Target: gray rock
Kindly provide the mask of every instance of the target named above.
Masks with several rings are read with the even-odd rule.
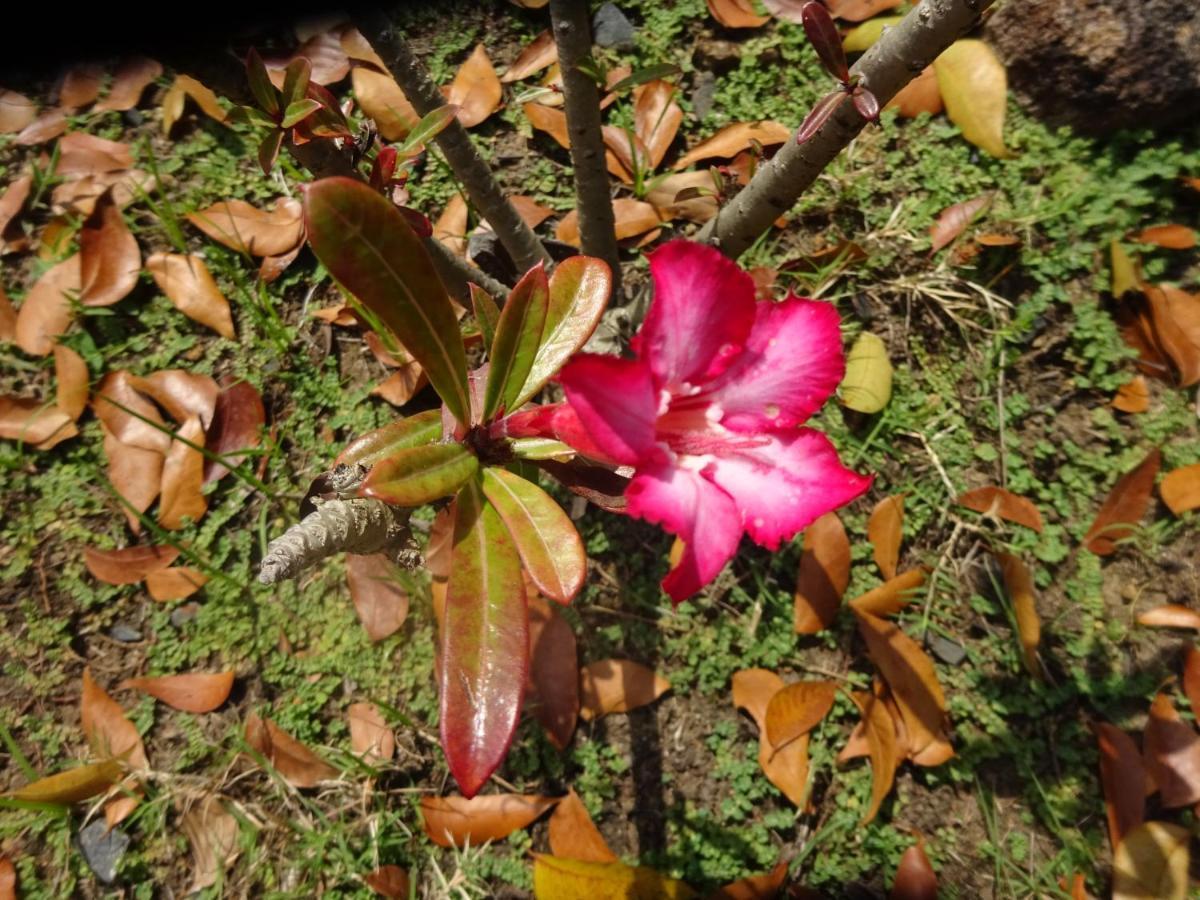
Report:
[[[117,622],[109,630],[109,636],[115,640],[126,643],[138,642],[143,640],[142,634],[128,624]]]
[[[193,602],[180,605],[171,612],[169,620],[172,625],[178,628],[191,621],[196,615],[199,609],[199,604]]]
[[[634,49],[635,29],[626,16],[612,2],[605,2],[596,12],[593,18],[593,42],[600,46],[626,50]]]
[[[130,842],[129,836],[118,829],[109,830],[106,821],[102,817],[93,821],[79,832],[76,842],[86,863],[100,881],[105,884],[112,884],[115,880],[118,865]]]
[[[951,640],[933,632],[929,632],[926,642],[930,650],[941,660],[949,665],[959,665],[966,657],[966,652],[964,647],[956,641]]]
[[[691,95],[691,100],[694,116],[698,119],[703,119],[712,108],[716,90],[716,79],[711,71],[701,71],[696,76],[694,88]]]

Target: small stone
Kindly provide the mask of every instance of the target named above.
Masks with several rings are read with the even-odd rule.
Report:
[[[144,120],[143,114],[138,109],[130,109],[122,112],[122,118],[125,124],[134,127],[140,126]]]
[[[115,623],[109,630],[109,636],[113,639],[120,642],[129,643],[142,641],[143,637],[141,633],[127,624],[123,623]]]
[[[716,90],[716,79],[711,71],[702,71],[697,74],[694,88],[691,95],[691,102],[694,116],[698,119],[703,119],[712,108]]]
[[[110,831],[104,818],[100,817],[81,830],[77,836],[77,844],[86,863],[100,881],[105,884],[112,884],[115,880],[118,865],[130,842],[129,836],[117,828]]]
[[[935,633],[930,633],[927,639],[927,644],[929,648],[940,660],[949,665],[959,665],[966,657],[965,648],[957,642]]]
[[[173,626],[179,628],[191,621],[196,615],[200,607],[198,603],[193,602],[180,605],[171,612],[169,620]]]
[[[627,50],[634,49],[635,29],[628,19],[612,2],[606,2],[600,6],[593,18],[593,40],[598,46]]]
[[[707,38],[699,40],[693,52],[693,62],[696,68],[701,71],[706,71],[716,74],[722,74],[738,66],[744,54],[744,49],[742,44],[727,40]]]

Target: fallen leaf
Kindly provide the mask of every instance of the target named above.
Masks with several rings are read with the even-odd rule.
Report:
[[[193,417],[198,418],[205,429],[212,423],[220,390],[216,382],[208,375],[196,374],[180,369],[159,370],[144,378],[133,377],[129,380],[135,390],[153,400],[179,424],[183,424]]]
[[[403,626],[409,612],[409,595],[398,582],[398,567],[383,554],[361,555],[348,553],[346,559],[347,580],[352,600],[358,617],[371,641],[380,641],[395,633]]]
[[[423,824],[426,835],[436,844],[443,847],[470,845],[477,846],[487,841],[501,840],[513,832],[525,828],[544,813],[557,802],[557,798],[531,795],[505,794],[477,795],[469,799],[460,796],[438,797],[422,797],[420,804]]]
[[[1187,806],[1200,802],[1200,737],[1192,726],[1180,718],[1169,695],[1160,692],[1152,703],[1147,724],[1144,731],[1144,753],[1148,770],[1159,790],[1163,806],[1169,808]]]
[[[73,768],[35,781],[9,792],[3,795],[15,799],[35,802],[68,804],[82,802],[107,791],[125,775],[125,768],[119,760],[110,758],[102,761]]]
[[[107,373],[99,384],[92,401],[93,411],[108,430],[117,440],[128,445],[165,454],[171,445],[171,435],[156,406],[135,388],[135,377],[123,369]]]
[[[735,672],[732,682],[732,697],[735,708],[745,709],[759,728],[759,764],[767,778],[795,807],[803,809],[807,801],[809,760],[808,755],[809,736],[803,735],[777,751],[771,747],[766,730],[766,718],[770,700],[784,685],[782,679],[774,673],[761,669],[751,669]]]
[[[77,297],[81,287],[80,254],[76,253],[46,271],[29,290],[17,313],[15,340],[19,348],[32,356],[45,356],[51,353],[58,337],[65,333],[72,321],[71,300]]]
[[[872,768],[872,784],[871,803],[860,824],[865,825],[875,818],[882,804],[892,789],[896,770],[902,757],[898,745],[895,723],[883,700],[871,692],[853,692],[851,698],[861,711],[864,736],[866,740]]]
[[[104,78],[104,71],[99,65],[92,63],[82,63],[72,67],[65,73],[59,90],[58,101],[61,106],[72,109],[78,109],[93,103],[98,97]]]
[[[84,667],[81,702],[81,727],[94,753],[101,758],[115,758],[123,760],[127,766],[135,771],[146,770],[149,766],[141,738],[136,728],[126,717],[121,707],[93,680],[89,667]],[[113,797],[105,806],[105,817],[110,828],[115,827],[135,809],[139,801],[135,788],[135,780],[131,778],[123,782],[122,795]]]
[[[612,713],[627,712],[652,703],[670,688],[669,682],[648,667],[630,660],[618,659],[608,659],[586,664],[580,670],[580,717],[587,721]]]
[[[683,119],[683,111],[673,99],[676,89],[674,85],[660,79],[656,79],[638,86],[634,91],[635,104],[634,109],[635,133],[649,152],[649,168],[653,169],[658,167],[675,138]]]
[[[801,681],[787,684],[773,695],[768,703],[765,718],[767,739],[773,748],[778,750],[800,737],[808,733],[822,721],[832,707],[837,694],[837,684],[829,681]]]
[[[638,135],[629,129],[605,124],[602,128],[602,136],[606,149],[606,166],[610,174],[627,184],[633,184],[635,172],[648,172],[650,168],[650,152]]]
[[[502,86],[484,46],[481,42],[460,67],[445,94],[447,103],[458,107],[457,118],[464,128],[471,128],[485,120],[501,106]]]
[[[33,186],[33,177],[30,173],[18,177],[9,184],[0,198],[0,252],[4,251],[7,246],[1,237],[8,231],[10,225],[21,212]]]
[[[892,9],[900,5],[901,0],[831,0],[829,7],[830,14],[836,18],[852,22],[861,22],[871,18],[882,12]]]
[[[15,867],[11,860],[6,857],[0,857],[0,900],[16,900],[17,894],[16,895],[17,877]]]
[[[20,132],[36,119],[36,106],[28,97],[15,91],[0,88],[0,134],[10,134]]]
[[[533,128],[547,133],[564,149],[570,149],[570,140],[565,113],[560,110],[538,103],[525,103],[522,109]]]
[[[1003,132],[1007,100],[1007,77],[1005,67],[988,44],[977,39],[962,39],[955,42],[935,59],[933,63],[948,117],[960,128],[965,139],[997,159],[1011,156],[1004,143]]]
[[[1160,495],[1171,512],[1177,516],[1200,507],[1200,464],[1194,464],[1173,470],[1166,475],[1159,486]]]
[[[257,448],[261,443],[261,432],[266,420],[265,409],[261,395],[252,385],[244,381],[238,381],[223,388],[217,398],[211,426],[206,431],[206,449],[221,461],[206,457],[204,467],[204,484],[218,480],[232,468],[239,466],[246,458],[242,451]]]
[[[1193,229],[1177,224],[1165,224],[1146,228],[1132,236],[1132,240],[1138,243],[1149,244],[1168,249],[1190,249],[1197,244],[1196,233]]]
[[[1194,717],[1200,715],[1200,651],[1193,645],[1189,645],[1186,652],[1182,684]]]
[[[864,332],[857,338],[847,358],[845,374],[840,387],[841,401],[847,408],[866,414],[875,414],[886,406],[891,397],[893,369],[885,343],[876,335]]]
[[[582,801],[572,788],[557,804],[549,820],[548,839],[551,852],[555,857],[601,863],[618,861],[618,857],[613,853],[595,825]]]
[[[889,900],[938,900],[938,887],[936,875],[928,858],[924,851],[924,838],[918,835],[917,843],[909,847],[902,856],[894,878]]]
[[[1124,836],[1143,822],[1148,774],[1142,756],[1133,738],[1120,729],[1108,723],[1096,722],[1091,725],[1097,739],[1100,759],[1100,773],[1105,802],[1111,848],[1119,847]]]
[[[102,425],[103,445],[108,462],[108,479],[128,507],[122,508],[133,534],[140,533],[141,525],[136,513],[144,513],[159,494],[165,453],[155,450],[149,450],[123,443],[107,427]]]
[[[18,133],[14,140],[15,144],[22,146],[35,146],[51,140],[61,135],[66,131],[68,124],[66,110],[60,107],[53,107],[42,111],[37,117]]]
[[[300,243],[304,235],[303,211],[301,203],[293,198],[279,198],[271,211],[261,210],[242,200],[223,201],[185,216],[189,221],[211,238],[231,249],[257,256],[274,256],[288,252]]]
[[[73,421],[77,420],[87,406],[89,393],[89,376],[86,363],[79,354],[62,344],[56,344],[54,348],[56,387],[56,406]]]
[[[733,157],[757,144],[766,147],[786,143],[793,131],[781,123],[769,120],[736,123],[726,126],[682,156],[672,167],[676,170],[684,169],[699,161],[716,157],[728,159]]]
[[[123,585],[139,583],[150,573],[166,568],[177,558],[180,552],[178,548],[170,546],[135,546],[120,549],[103,550],[87,546],[84,551],[85,566],[91,574],[101,582],[112,585]]]
[[[1111,276],[1111,292],[1113,297],[1119,299],[1126,293],[1137,290],[1142,282],[1142,276],[1140,264],[1128,254],[1117,240],[1112,240],[1110,244]]]
[[[409,403],[416,394],[428,384],[428,377],[419,363],[412,361],[390,375],[371,390],[371,395],[380,397],[393,406],[402,407]]]
[[[137,690],[150,695],[175,709],[198,714],[210,712],[221,706],[228,698],[234,682],[234,671],[218,673],[192,673],[127,679],[120,683],[119,688]]]
[[[1028,569],[1019,557],[1006,553],[996,553],[1006,590],[1011,600],[1024,662],[1030,674],[1037,678],[1041,675],[1037,655],[1040,642],[1041,623],[1037,612],[1032,578]]]
[[[362,877],[364,882],[377,893],[391,900],[407,900],[410,896],[410,881],[408,873],[400,867],[395,865],[385,865]]]
[[[162,134],[167,137],[176,123],[181,117],[184,110],[186,100],[190,98],[206,116],[220,123],[226,122],[227,114],[213,91],[191,76],[177,75],[172,85],[164,95],[161,103],[162,119]]]
[[[691,900],[698,895],[684,883],[667,877],[648,867],[632,867],[619,862],[603,863],[566,859],[534,853],[534,896],[540,900],[649,900]]]
[[[457,256],[465,256],[467,239],[468,205],[463,195],[457,192],[452,194],[444,210],[433,227],[433,236]]]
[[[350,63],[348,55],[343,47],[340,35],[331,30],[326,30],[309,36],[297,50],[289,57],[266,63],[269,77],[276,88],[282,90],[286,77],[285,71],[288,65],[297,59],[304,58],[310,62],[310,82],[323,86],[333,84],[343,79],[350,71]]]
[[[557,47],[550,28],[539,33],[521,52],[500,78],[501,83],[509,83],[525,79],[558,61]]]
[[[799,634],[814,634],[827,628],[834,620],[850,578],[850,545],[843,525],[835,512],[827,512],[817,519],[805,530],[803,538],[803,552],[800,560],[794,599],[794,631]]]
[[[554,209],[540,204],[529,197],[524,195],[513,195],[508,199],[521,218],[530,228],[535,228],[557,213]]]
[[[706,0],[709,11],[713,17],[718,23],[727,28],[752,28],[759,27],[769,20],[770,16],[760,16],[755,13],[751,0]]]
[[[1114,853],[1112,900],[1183,900],[1188,896],[1190,859],[1189,855],[1190,831],[1180,826],[1158,821],[1150,821],[1141,824],[1129,832]]]
[[[1144,294],[1154,334],[1162,353],[1168,357],[1178,373],[1178,383],[1186,387],[1200,382],[1200,298],[1168,285],[1144,285]]]
[[[849,605],[855,612],[866,613],[880,618],[896,614],[911,602],[915,597],[915,591],[925,583],[928,571],[923,567],[918,567],[895,576],[882,584],[849,601]]]
[[[70,132],[58,142],[58,157],[55,167],[55,173],[60,176],[84,176],[120,172],[131,168],[134,160],[131,147],[125,143],[105,139],[83,132]]]
[[[51,210],[55,215],[63,217],[85,217],[90,215],[99,199],[105,192],[111,189],[114,202],[120,208],[125,208],[134,200],[151,192],[158,183],[154,177],[139,169],[130,169],[82,176],[64,181],[54,188],[51,194]]]
[[[943,111],[944,104],[936,73],[932,65],[926,67],[911,81],[907,84],[886,104],[885,109],[896,109],[901,117],[914,118],[923,113],[935,116]]]
[[[1126,413],[1135,414],[1145,412],[1150,406],[1150,394],[1148,384],[1144,376],[1139,374],[1134,376],[1131,380],[1119,388],[1111,403],[1113,408]]]
[[[781,860],[770,872],[741,879],[723,886],[710,895],[710,900],[768,900],[777,896],[787,880],[789,866],[787,860]],[[807,900],[803,894],[797,894],[795,900]]]
[[[990,192],[955,204],[942,211],[930,229],[931,243],[931,254],[939,251],[959,237],[971,221],[991,203],[994,195]]]
[[[1083,540],[1084,546],[1093,553],[1102,556],[1112,555],[1118,548],[1117,542],[1130,536],[1149,508],[1152,492],[1161,461],[1161,452],[1155,447],[1139,465],[1119,478],[1106,498]]]
[[[192,417],[178,429],[164,460],[158,520],[160,526],[168,530],[176,530],[184,527],[185,520],[200,521],[207,509],[207,501],[202,492],[204,456],[198,448],[204,446],[204,432],[199,418]]]
[[[144,90],[163,73],[162,65],[155,60],[144,57],[133,57],[122,62],[113,75],[113,81],[105,98],[101,100],[93,107],[93,111],[123,111],[133,109],[137,104]]]
[[[679,218],[698,223],[706,222],[717,214],[718,204],[712,172],[707,171],[679,172],[653,179],[645,198],[656,210],[660,218],[664,220]]]
[[[622,240],[643,234],[661,225],[661,221],[655,208],[649,203],[626,197],[613,200],[613,208],[615,223],[615,234],[618,240]],[[580,241],[577,210],[573,210],[560,220],[555,233],[557,240],[579,247]]]
[[[353,66],[351,74],[354,97],[365,114],[375,121],[380,134],[388,141],[397,141],[405,138],[421,118],[368,42],[356,28],[346,28],[342,34],[342,46],[351,60],[364,60],[378,67],[380,72],[364,66]]]
[[[996,486],[986,486],[963,493],[956,499],[956,503],[981,514],[1019,524],[1041,533],[1044,526],[1042,517],[1036,506],[1026,498]]]
[[[287,783],[298,788],[311,788],[323,781],[337,779],[338,772],[304,745],[278,727],[272,720],[259,717],[256,713],[250,713],[246,719],[245,738],[249,747],[265,759]]]
[[[228,301],[221,292],[202,259],[198,256],[159,252],[148,257],[145,264],[159,288],[177,308],[188,317],[212,329],[224,337],[233,339],[235,335],[231,312]]]
[[[570,625],[551,604],[533,589],[527,589],[530,653],[530,685],[524,704],[543,727],[550,742],[562,751],[570,743],[580,711],[577,642]]]
[[[195,567],[179,566],[162,569],[148,574],[144,580],[148,592],[155,601],[167,602],[185,599],[200,590],[210,578]]]
[[[187,891],[188,895],[204,890],[217,882],[239,854],[238,841],[239,826],[236,818],[228,812],[223,802],[215,795],[206,795],[197,802],[190,805],[180,818],[180,827],[190,846],[192,855],[192,882]]]
[[[395,735],[381,712],[375,704],[367,702],[359,702],[350,705],[347,711],[350,736],[351,752],[370,766],[379,767],[391,760],[395,752]]]
[[[15,341],[17,313],[1,284],[0,286],[0,343],[9,343]]]
[[[46,451],[61,442],[79,434],[70,414],[53,405],[39,401],[0,396],[0,438],[16,440]]]
[[[884,577],[889,580],[895,577],[897,568],[902,537],[904,494],[898,494],[883,499],[875,505],[868,520],[867,537],[872,546],[874,560]]]

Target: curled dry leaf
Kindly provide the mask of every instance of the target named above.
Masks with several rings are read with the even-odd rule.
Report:
[[[1037,654],[1040,643],[1041,622],[1037,612],[1032,578],[1030,572],[1020,558],[1006,553],[996,553],[1005,587],[1012,602],[1019,640],[1022,648],[1024,664],[1032,676],[1041,677]]]
[[[1097,738],[1100,760],[1101,785],[1103,789],[1111,847],[1115,849],[1119,846],[1124,836],[1143,822],[1149,775],[1145,767],[1142,755],[1132,737],[1113,725],[1096,721],[1091,727]]]
[[[684,169],[702,160],[714,158],[722,158],[729,159],[750,148],[756,143],[764,147],[774,146],[786,142],[792,134],[791,129],[781,123],[770,120],[736,123],[726,126],[682,156],[672,167],[676,170]]]
[[[947,246],[963,233],[969,223],[992,202],[993,194],[988,193],[954,204],[942,211],[930,229],[931,243],[931,253],[935,253]]]
[[[654,702],[670,688],[669,682],[650,668],[630,660],[618,659],[608,659],[586,664],[580,670],[580,716],[586,721],[612,713],[628,712]]]
[[[649,169],[657,168],[666,154],[678,131],[683,118],[683,111],[673,99],[676,89],[674,85],[660,79],[656,79],[638,86],[634,91],[635,102],[634,110],[635,133],[649,153]]]
[[[549,820],[548,839],[551,852],[555,857],[601,863],[615,862],[619,859],[612,851],[595,825],[582,801],[573,788],[558,803]]]
[[[646,193],[646,200],[653,205],[663,220],[681,218],[698,223],[706,222],[717,214],[718,204],[712,172],[702,171],[673,173],[652,181],[653,187]]]
[[[1041,533],[1044,526],[1042,517],[1036,506],[1026,498],[996,486],[987,486],[965,492],[957,498],[956,503],[981,514],[1019,524]]]
[[[948,117],[960,128],[965,139],[997,159],[1011,156],[1004,143],[1003,132],[1007,100],[1007,76],[1005,67],[988,44],[977,39],[963,39],[955,42],[934,60],[933,64]]]
[[[391,760],[395,752],[395,736],[393,730],[389,727],[382,713],[375,704],[367,702],[359,702],[350,705],[347,711],[351,746],[351,752],[371,766],[380,766]]]
[[[123,501],[122,510],[133,533],[140,534],[141,524],[137,514],[144,513],[159,494],[165,455],[162,451],[145,449],[119,441],[106,426],[102,425],[104,451],[108,461],[108,479]]]
[[[77,420],[87,406],[89,393],[89,377],[86,363],[79,354],[62,344],[55,344],[54,351],[56,386],[56,406],[73,421]]]
[[[186,216],[189,221],[211,238],[231,249],[260,257],[281,255],[291,250],[300,243],[304,235],[303,211],[301,203],[293,198],[279,198],[270,211],[261,210],[242,200],[223,201]]]
[[[216,883],[223,873],[236,859],[239,852],[237,839],[239,831],[237,819],[229,813],[221,799],[214,795],[207,795],[190,805],[180,818],[180,826],[191,848],[193,864],[191,885],[188,889],[188,895],[203,890]]]
[[[161,101],[162,124],[162,134],[167,137],[176,123],[182,116],[186,102],[189,98],[199,107],[204,114],[215,121],[222,123],[226,120],[227,114],[213,91],[191,76],[178,74]]]
[[[165,454],[171,445],[170,434],[157,408],[136,389],[136,378],[126,371],[118,370],[108,373],[101,381],[92,402],[94,413],[117,440],[132,446]]]
[[[849,605],[855,612],[864,613],[879,617],[894,615],[910,603],[914,598],[915,591],[924,584],[928,571],[922,566],[900,574],[871,590],[849,601]]]
[[[1171,512],[1178,516],[1188,511],[1200,508],[1200,464],[1194,464],[1173,470],[1165,476],[1159,487],[1160,495]]]
[[[219,457],[221,461],[205,457],[204,484],[218,480],[232,468],[241,465],[246,457],[239,454],[243,451],[256,448],[261,444],[261,432],[266,420],[265,409],[261,395],[249,382],[238,381],[223,388],[217,398],[211,425],[207,429],[206,450]]]
[[[131,383],[135,389],[153,400],[179,424],[183,424],[192,417],[197,417],[206,429],[212,421],[220,389],[210,376],[192,373],[179,369],[171,369],[155,372],[145,378],[132,377]]]
[[[899,91],[885,107],[887,109],[896,109],[901,117],[914,118],[922,113],[937,115],[943,111],[944,104],[936,73],[933,66],[927,66],[920,74]]]
[[[1138,466],[1119,478],[1106,498],[1083,541],[1085,548],[1100,556],[1112,555],[1117,549],[1117,542],[1131,535],[1149,508],[1153,487],[1161,462],[1161,452],[1155,447]]]
[[[72,320],[71,299],[77,297],[81,288],[80,254],[76,253],[46,271],[28,292],[17,313],[15,340],[19,348],[32,356],[45,356],[51,353],[58,337],[65,333]]]
[[[36,119],[36,105],[27,97],[15,91],[0,88],[0,134],[9,134],[21,132]]]
[[[769,21],[770,16],[761,16],[756,14],[751,0],[706,0],[710,14],[723,26],[727,28],[757,28]]]
[[[1138,243],[1150,244],[1167,249],[1189,249],[1195,246],[1197,242],[1196,233],[1193,229],[1177,224],[1165,224],[1146,228],[1132,237],[1132,240]]]
[[[544,729],[550,742],[562,751],[570,743],[580,711],[577,642],[570,625],[548,601],[527,586],[530,653],[530,683],[525,704]]]
[[[410,879],[407,871],[396,865],[385,865],[362,877],[364,881],[372,890],[390,900],[407,900],[410,896]]]
[[[1160,692],[1152,703],[1147,724],[1144,731],[1144,753],[1148,770],[1159,790],[1163,806],[1170,808],[1192,805],[1200,801],[1200,737],[1192,726],[1180,718],[1169,695]]]
[[[833,622],[849,582],[850,570],[850,544],[843,525],[835,512],[828,512],[817,519],[805,530],[803,538],[803,553],[800,560],[794,599],[794,630],[800,634],[813,634],[825,629]]]
[[[809,759],[808,754],[809,735],[803,735],[776,752],[771,746],[766,733],[766,717],[771,698],[785,686],[782,679],[776,674],[763,669],[751,669],[735,672],[732,682],[732,698],[735,708],[745,709],[759,728],[759,748],[758,761],[769,781],[776,787],[798,808],[804,808],[807,800]]]
[[[148,574],[144,580],[148,592],[155,601],[167,602],[185,599],[200,590],[210,578],[195,567],[187,566],[179,566],[162,569]]]
[[[831,709],[837,693],[837,684],[827,681],[802,681],[785,685],[771,697],[766,710],[765,723],[768,742],[777,750],[812,730]]]
[[[902,757],[901,747],[898,742],[896,724],[883,699],[872,692],[855,692],[850,696],[862,713],[862,728],[866,740],[872,768],[872,785],[871,802],[861,822],[865,825],[874,819],[892,788],[896,770]]]
[[[1137,826],[1129,832],[1114,853],[1112,900],[1183,900],[1188,896],[1189,882],[1189,844],[1192,836],[1190,831],[1180,826],[1158,821],[1150,821]]]
[[[71,67],[65,73],[59,89],[58,101],[63,107],[78,109],[92,103],[97,99],[104,80],[104,71],[99,65],[92,63],[83,63]]]
[[[936,875],[928,858],[924,851],[924,839],[918,835],[917,843],[907,849],[901,859],[894,878],[889,900],[937,900],[938,888]]]
[[[175,709],[198,714],[210,712],[221,706],[229,696],[234,682],[234,671],[218,673],[192,673],[152,677],[141,677],[124,680],[119,687],[137,690],[150,695]]]
[[[202,492],[204,455],[198,448],[204,446],[204,432],[200,419],[193,417],[178,429],[164,460],[158,521],[160,526],[169,530],[183,528],[186,520],[199,521],[207,510],[207,501]]]
[[[71,416],[60,408],[46,403],[4,396],[0,396],[0,438],[16,440],[43,450],[47,450],[78,433]]]
[[[278,727],[272,720],[259,717],[256,713],[252,713],[246,718],[245,737],[248,746],[261,756],[291,785],[298,788],[311,788],[323,781],[337,779],[338,772],[304,745]]]
[[[126,717],[120,706],[93,680],[89,668],[84,668],[81,702],[81,724],[83,732],[95,754],[102,758],[116,758],[135,771],[146,770],[149,765],[140,736],[136,728]],[[114,827],[136,809],[139,798],[134,792],[134,779],[130,778],[124,782],[122,795],[113,797],[105,806],[105,817],[110,828]]]
[[[346,563],[348,585],[355,610],[371,641],[380,641],[395,633],[403,626],[409,612],[409,595],[398,582],[398,567],[383,554],[362,555],[356,554],[347,554]]]
[[[114,73],[112,83],[106,96],[93,107],[93,111],[123,111],[133,109],[137,104],[144,90],[161,75],[163,70],[161,64],[154,60],[144,57],[135,57],[123,61]]]
[[[470,128],[481,123],[500,107],[502,96],[502,86],[483,44],[477,45],[472,53],[460,67],[445,93],[447,103],[458,107],[457,118],[464,128]]]
[[[0,198],[0,252],[4,251],[7,246],[2,237],[11,224],[22,210],[33,186],[33,174],[25,174],[18,177],[9,184]],[[12,239],[16,240],[15,234]]]
[[[123,585],[139,583],[150,573],[166,568],[179,556],[179,549],[171,546],[136,546],[119,549],[105,550],[89,547],[85,548],[84,555],[85,566],[91,574],[101,582],[112,585]]]
[[[51,197],[51,210],[57,217],[90,216],[99,198],[111,188],[114,201],[119,208],[126,208],[135,198],[150,192],[157,183],[154,177],[139,169],[130,169],[84,176],[64,181],[52,190]]]
[[[1144,376],[1139,374],[1134,376],[1131,380],[1119,388],[1111,403],[1114,408],[1125,413],[1134,414],[1142,413],[1149,409],[1150,401],[1150,394],[1148,384]]]
[[[521,52],[500,78],[501,83],[509,83],[525,79],[558,61],[557,46],[550,30],[546,29],[538,34]]]
[[[473,847],[488,841],[503,839],[513,832],[525,828],[557,802],[557,798],[533,795],[496,794],[475,796],[469,799],[459,796],[421,798],[421,810],[424,829],[430,840],[442,847],[462,846],[468,843]]]
[[[404,139],[421,118],[412,106],[403,91],[388,72],[382,60],[357,29],[348,27],[342,33],[342,46],[351,60],[361,60],[375,66],[353,65],[351,77],[354,96],[364,113],[374,120],[380,134],[389,142]]]
[[[67,111],[60,107],[54,107],[42,111],[37,117],[18,133],[14,140],[15,144],[23,146],[35,146],[51,140],[63,134],[67,128]]]
[[[902,538],[904,494],[897,494],[879,501],[873,509],[868,521],[867,536],[872,545],[874,559],[885,579],[895,578]]]
[[[626,197],[621,197],[612,202],[615,222],[615,234],[618,240],[622,240],[644,234],[661,225],[661,220],[654,206],[649,203]],[[558,240],[576,247],[580,245],[580,239],[577,210],[572,210],[559,222],[555,233]]]
[[[160,252],[152,255],[146,259],[146,268],[151,274],[159,288],[184,315],[212,329],[224,337],[233,339],[235,335],[231,312],[228,301],[221,292],[202,259],[198,256]]]

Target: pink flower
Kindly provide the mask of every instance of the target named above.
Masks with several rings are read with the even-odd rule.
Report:
[[[578,354],[559,375],[569,404],[555,413],[554,431],[584,453],[636,469],[626,493],[628,514],[656,523],[685,542],[684,555],[661,584],[676,603],[710,583],[735,553],[743,531],[758,544],[774,549],[819,517],[865,493],[872,479],[844,468],[826,435],[801,426],[835,390],[844,373],[838,313],[832,304],[791,296],[781,302],[756,301],[752,278],[709,246],[678,240],[662,246],[649,257],[656,296],[634,344],[637,359]]]

